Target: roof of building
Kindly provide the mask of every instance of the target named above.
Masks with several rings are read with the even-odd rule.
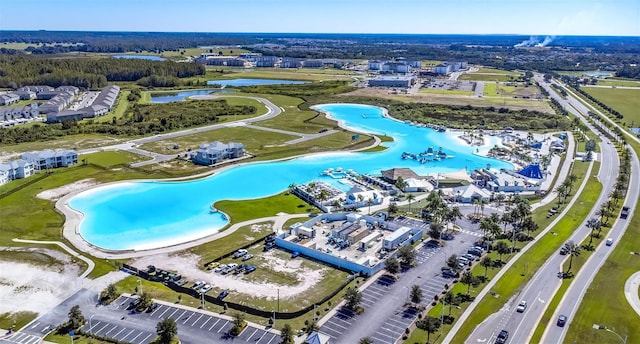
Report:
[[[310,334],[307,338],[304,343],[307,344],[325,344],[329,343],[330,337],[327,335],[323,333],[316,331]]]
[[[389,180],[391,180],[395,181],[400,177],[401,177],[405,180],[412,178],[417,180],[420,176],[415,173],[414,171],[409,168],[391,168],[393,169],[385,170],[381,171],[383,177]]]
[[[457,187],[452,189],[452,195],[456,195],[466,199],[475,198],[477,197],[486,198],[490,197],[491,194],[488,190],[482,189],[477,186],[473,184],[469,184],[469,185]]]
[[[524,176],[528,178],[538,179],[542,179],[543,177],[543,173],[540,168],[539,164],[535,163],[536,164],[531,164],[527,166],[520,171],[516,172],[519,174]]]

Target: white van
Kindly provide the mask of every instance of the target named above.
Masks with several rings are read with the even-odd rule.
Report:
[[[606,245],[609,246],[611,246],[613,244],[613,240],[612,238],[608,238],[606,241]]]

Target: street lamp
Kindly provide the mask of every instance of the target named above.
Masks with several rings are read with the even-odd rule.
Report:
[[[139,283],[139,292],[141,296],[143,292],[142,290],[142,286],[141,279],[137,279],[137,280]]]
[[[623,344],[626,344],[628,336],[626,334],[623,339],[623,337],[611,329],[606,326],[602,325],[594,324],[593,327],[594,329],[603,330],[604,330],[613,334],[617,336]]]

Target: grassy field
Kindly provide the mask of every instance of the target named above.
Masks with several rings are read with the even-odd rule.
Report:
[[[516,72],[498,69],[493,68],[481,67],[479,69],[477,73],[488,74],[501,74],[518,76],[521,73]]]
[[[129,102],[127,98],[131,91],[129,90],[123,90],[119,96],[115,108],[115,110],[111,111],[105,115],[97,118],[93,119],[94,122],[111,122],[115,118],[122,118],[127,110],[129,106]]]
[[[509,81],[518,76],[516,75],[505,74],[491,73],[493,74],[485,73],[465,73],[461,74],[458,80],[464,80],[487,81],[495,81],[502,82]]]
[[[0,314],[0,329],[8,329],[13,326],[16,330],[21,328],[26,325],[30,322],[37,317],[38,314],[36,313],[25,311],[20,312],[12,313],[6,313]]]
[[[470,96],[474,94],[474,92],[473,91],[461,90],[449,90],[429,89],[421,89],[420,88],[419,93],[432,94],[454,95],[465,95]]]
[[[0,157],[4,158],[7,155],[14,155],[30,151],[49,149],[53,147],[57,149],[72,149],[77,150],[101,147],[121,143],[129,138],[94,134],[81,134],[79,135],[70,135],[59,139],[47,141],[22,143],[14,145],[4,145],[0,146]]]
[[[611,86],[630,87],[640,87],[640,82],[631,80],[620,79],[614,78],[607,78],[602,80],[600,79],[598,80],[597,85],[604,86]]]
[[[569,211],[566,216],[561,219],[551,231],[541,238],[520,258],[518,262],[507,271],[494,286],[491,291],[499,296],[488,296],[479,301],[480,303],[472,312],[470,320],[463,324],[452,341],[461,344],[471,333],[477,324],[488,316],[496,312],[510,299],[513,294],[522,288],[545,261],[551,255],[561,246],[584,219],[594,205],[602,187],[596,178],[590,178],[583,192],[577,196],[578,200]],[[584,173],[575,168],[573,172],[578,178],[577,186],[584,177]],[[600,164],[595,163],[591,176],[596,175]],[[528,273],[522,274],[525,261]]]
[[[274,216],[281,212],[291,214],[302,214],[311,212],[317,210],[315,207],[308,204],[296,196],[287,192],[285,192],[265,198],[237,201],[231,201],[227,200],[217,202],[214,207],[227,214],[233,222],[237,223],[252,219],[265,217]]]
[[[591,87],[583,87],[582,89],[594,97],[618,111],[624,116],[623,120],[627,123],[635,123],[635,125],[640,124],[640,112],[637,111],[640,106],[640,89],[599,88]]]
[[[49,46],[59,45],[66,46],[70,46],[83,45],[83,43],[51,43],[53,44],[48,43],[44,44],[40,43],[31,43],[9,42],[1,42],[0,44],[0,48],[12,49],[19,50],[23,50],[29,47],[30,46],[38,47]]]

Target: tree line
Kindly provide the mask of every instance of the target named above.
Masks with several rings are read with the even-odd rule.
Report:
[[[43,84],[52,86],[69,85],[90,89],[100,88],[106,86],[108,82],[139,82],[145,86],[166,86],[176,85],[179,78],[186,78],[205,74],[205,66],[191,63],[178,63],[170,61],[153,61],[145,60],[101,58],[91,59],[80,58],[76,59],[45,59],[31,56],[17,55],[0,55],[0,87],[15,88],[27,85]]]
[[[139,136],[176,130],[215,123],[219,120],[219,116],[248,115],[255,114],[257,110],[254,106],[238,105],[230,105],[224,100],[201,100],[182,102],[178,103],[133,105],[128,113],[121,118],[115,118],[110,122],[100,122],[93,120],[73,121],[51,124],[35,124],[31,126],[20,126],[0,128],[0,145],[51,140],[69,135],[99,133],[120,136]]]

